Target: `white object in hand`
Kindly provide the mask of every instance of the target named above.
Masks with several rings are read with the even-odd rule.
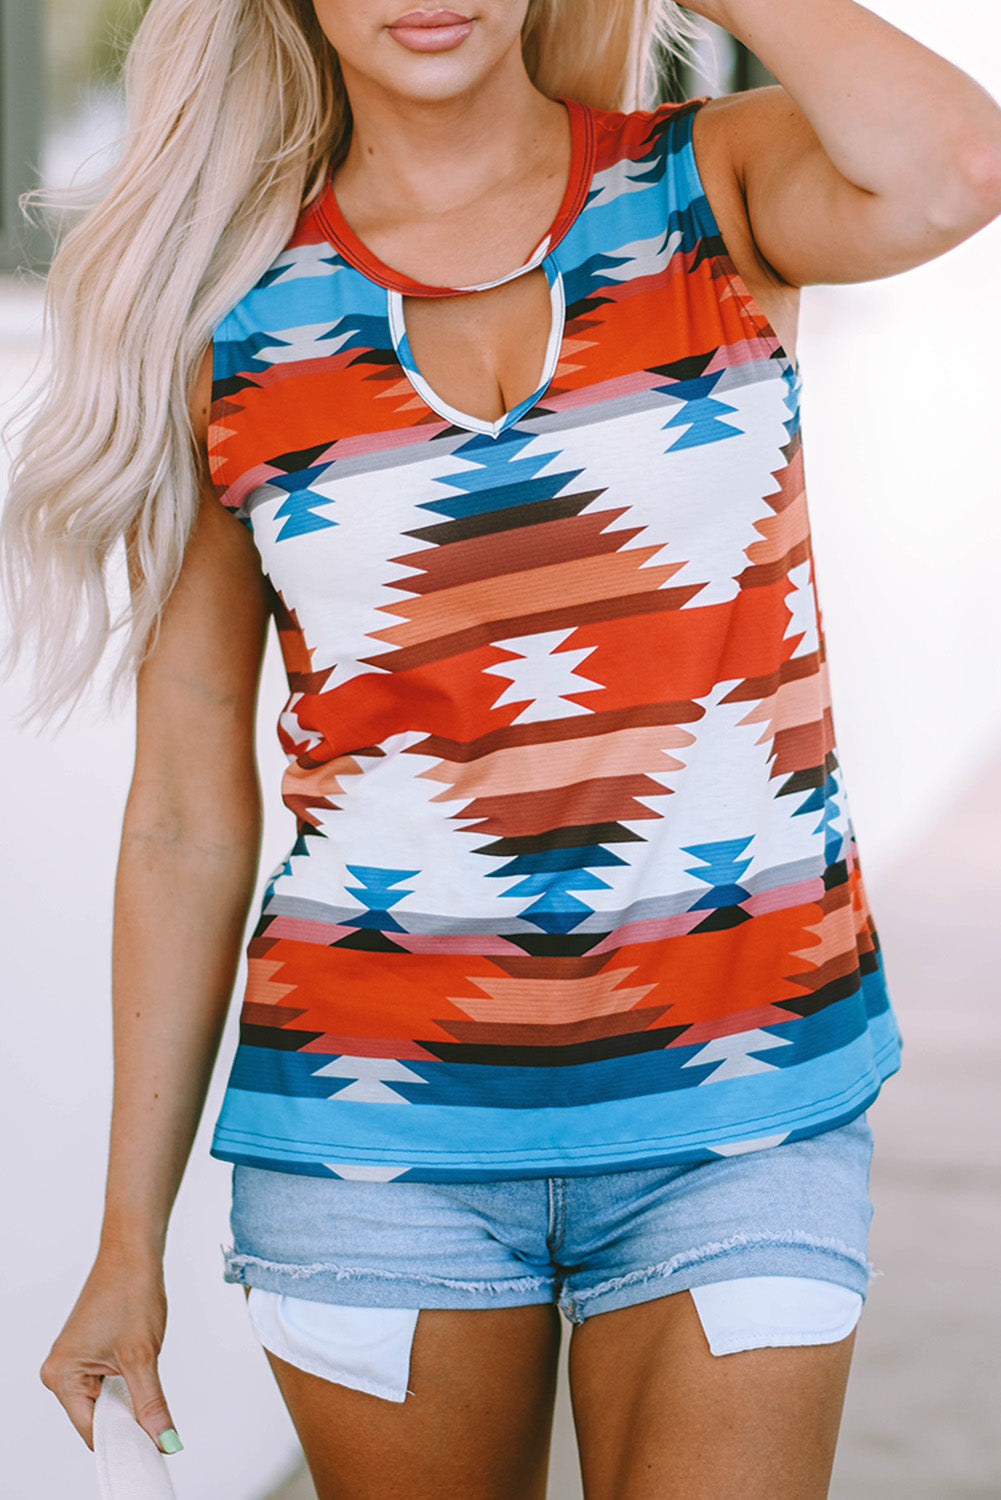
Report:
[[[94,1446],[101,1500],[175,1500],[175,1492],[168,1473],[166,1459],[146,1432],[136,1422],[131,1398],[124,1378],[116,1375],[104,1377],[94,1411]]]

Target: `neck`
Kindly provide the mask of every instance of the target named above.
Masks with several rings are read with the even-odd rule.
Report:
[[[443,212],[475,202],[510,174],[524,175],[527,163],[550,153],[553,139],[566,131],[565,109],[539,92],[527,76],[519,49],[466,93],[439,102],[392,95],[371,81],[344,70],[353,119],[352,139],[346,159],[337,172],[337,192],[342,205],[349,200],[364,201],[368,211],[380,215],[384,206],[392,217]]]

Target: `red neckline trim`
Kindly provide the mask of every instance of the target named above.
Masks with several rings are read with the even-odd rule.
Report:
[[[390,267],[373,254],[352,229],[341,212],[330,177],[314,207],[315,217],[341,256],[369,279],[383,287],[403,294],[431,297],[454,296],[460,289],[421,283]],[[595,160],[595,131],[593,113],[589,107],[573,99],[560,99],[568,111],[571,130],[571,162],[566,190],[556,216],[546,235],[540,238],[539,244],[549,239],[548,254],[564,238],[585,204],[593,176]]]

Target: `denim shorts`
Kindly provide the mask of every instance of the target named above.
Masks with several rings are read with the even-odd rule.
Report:
[[[872,1209],[867,1189],[873,1137],[864,1114],[846,1124],[811,1137],[695,1164],[585,1174],[471,1182],[362,1181],[294,1175],[237,1165],[233,1171],[232,1250],[226,1253],[226,1280],[307,1301],[374,1308],[485,1308],[554,1302],[574,1325],[599,1313],[686,1290],[744,1278],[813,1278],[865,1296],[873,1270],[866,1254]]]

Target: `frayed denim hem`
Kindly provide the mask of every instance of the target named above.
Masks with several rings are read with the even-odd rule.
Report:
[[[611,1310],[716,1281],[758,1275],[796,1275],[831,1280],[865,1296],[868,1283],[880,1274],[864,1253],[835,1238],[804,1234],[742,1233],[677,1254],[669,1260],[623,1274],[579,1291],[567,1286],[560,1295],[560,1307],[571,1323],[578,1324],[597,1312]],[[651,1292],[650,1297],[631,1295],[634,1291],[665,1281],[673,1284]],[[830,1272],[836,1264],[840,1274],[821,1275],[820,1267],[826,1260]],[[791,1252],[782,1265],[776,1265],[775,1251]],[[717,1274],[720,1267],[725,1266],[724,1275]]]
[[[276,1262],[221,1247],[225,1263],[224,1278],[227,1282],[308,1297],[311,1289],[310,1283],[339,1283],[346,1287],[362,1284],[375,1294],[363,1299],[363,1305],[381,1305],[376,1288],[381,1284],[387,1287],[401,1284],[446,1290],[472,1297],[511,1295],[520,1300],[540,1291],[547,1294],[531,1300],[553,1301],[556,1277],[524,1276],[495,1281],[485,1280],[462,1280],[418,1272],[397,1272],[371,1268],[346,1267],[324,1262],[303,1265]],[[335,1300],[322,1297],[317,1300]]]

